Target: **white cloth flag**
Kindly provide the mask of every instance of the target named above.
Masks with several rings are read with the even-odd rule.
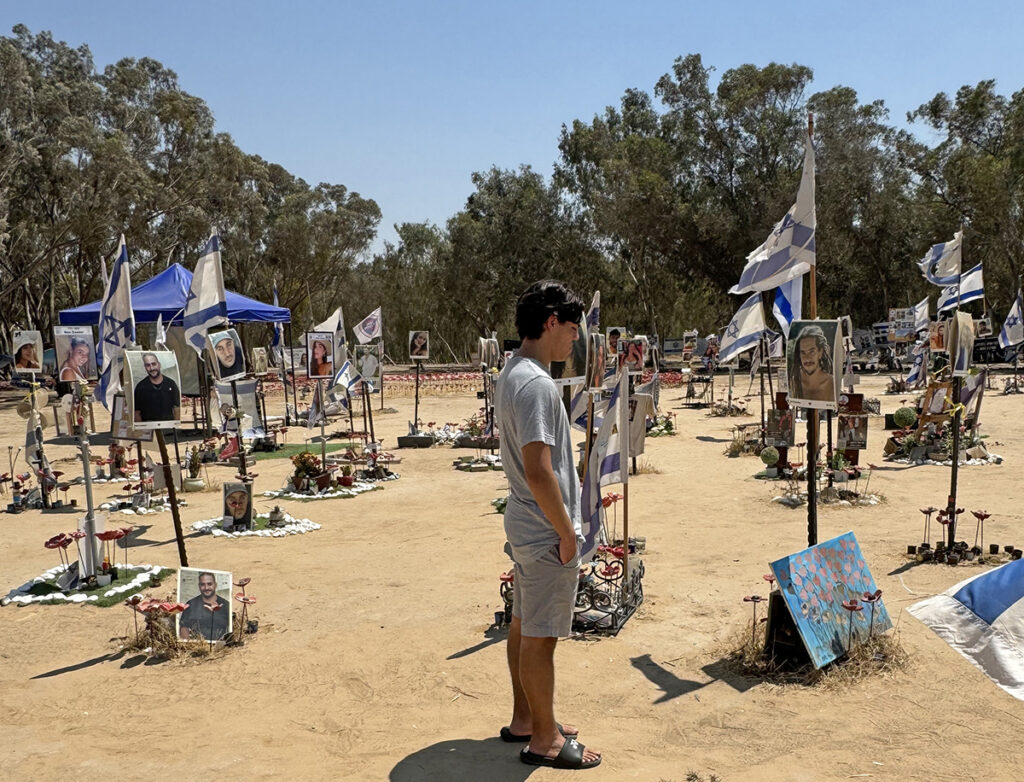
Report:
[[[186,341],[200,355],[205,347],[205,338],[209,328],[228,323],[226,300],[221,260],[219,236],[214,232],[208,240],[198,261],[193,275],[184,310],[183,323]]]
[[[959,276],[959,284],[955,283],[944,288],[940,296],[937,307],[938,312],[955,309],[958,305],[962,305],[971,301],[983,298],[984,294],[982,263]]]
[[[793,321],[802,319],[802,302],[803,276],[801,275],[783,284],[776,288],[773,306],[773,313],[781,328],[783,336],[788,338],[790,325]]]
[[[816,222],[815,199],[815,155],[812,141],[808,135],[805,144],[805,155],[802,176],[796,202],[774,229],[764,243],[748,255],[746,265],[737,284],[729,292],[735,294],[770,290],[806,273],[815,265],[815,234]]]
[[[934,245],[930,249],[926,256],[917,263],[923,275],[929,282],[941,286],[955,285],[961,273],[962,251],[962,230],[956,233],[951,241]]]
[[[731,360],[743,352],[755,346],[766,328],[761,303],[761,294],[757,292],[750,296],[741,306],[728,326],[721,341],[718,359],[719,363],[723,364]]]
[[[915,332],[929,331],[930,326],[929,301],[928,297],[926,297],[914,307]]]
[[[930,628],[954,649],[987,675],[997,685],[1016,698],[1024,701],[1024,560],[1015,560],[961,582],[942,593],[928,598],[911,606],[908,611]]]
[[[1024,303],[1020,289],[1013,306],[1007,316],[999,336],[999,346],[1005,348],[1012,347],[1024,341]]]
[[[100,375],[96,396],[107,410],[112,410],[114,396],[121,390],[121,369],[123,362],[123,348],[134,345],[136,337],[135,321],[131,301],[130,269],[126,244],[122,234],[117,258],[113,265],[100,309],[98,346]]]
[[[313,327],[312,331],[323,332],[330,332],[334,334],[334,355],[336,364],[347,361],[348,357],[347,343],[345,334],[343,310],[340,305],[335,312],[325,321]]]
[[[604,538],[602,519],[603,510],[601,487],[607,484],[628,482],[629,436],[628,373],[622,369],[619,374],[595,440],[592,446],[581,493],[582,529],[585,541],[581,553],[583,561],[588,561]]]
[[[359,323],[354,328],[354,333],[359,343],[364,344],[372,340],[382,336],[382,312],[381,307],[378,307]]]

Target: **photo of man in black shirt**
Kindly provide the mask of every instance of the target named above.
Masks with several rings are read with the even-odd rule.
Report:
[[[230,633],[232,624],[231,608],[227,599],[217,594],[217,575],[210,571],[203,571],[198,574],[198,586],[199,594],[186,601],[187,608],[179,617],[179,637],[183,639],[200,637],[208,641],[220,640]],[[195,570],[190,568],[182,568],[179,572],[179,601],[183,600],[185,592],[194,591],[194,587],[187,587]],[[230,586],[231,580],[231,573],[220,574],[227,577],[223,580]]]
[[[145,376],[135,384],[133,397],[134,405],[134,421],[142,423],[157,422],[172,426],[180,419],[180,392],[178,383],[171,377],[164,374],[160,358],[155,352],[142,352],[141,359]],[[137,368],[133,366],[135,356],[128,355],[129,370],[133,380],[138,375]],[[166,363],[173,363],[173,353],[167,352],[163,354],[172,360]]]

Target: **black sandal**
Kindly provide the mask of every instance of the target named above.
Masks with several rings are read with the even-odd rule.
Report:
[[[526,747],[520,753],[520,760],[529,765],[550,767],[560,769],[586,769],[598,766],[603,758],[599,757],[592,761],[584,761],[583,756],[585,747],[574,739],[567,739],[556,757],[552,758],[532,752]]]

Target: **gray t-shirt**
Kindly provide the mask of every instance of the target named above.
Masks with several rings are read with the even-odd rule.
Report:
[[[542,442],[551,447],[551,462],[567,512],[576,532],[578,545],[582,540],[580,505],[580,486],[573,456],[570,428],[566,412],[557,389],[546,367],[538,361],[516,355],[507,362],[497,381],[495,400],[496,421],[500,432],[500,451],[505,473],[510,485],[511,494],[504,513],[504,526],[514,560],[521,563],[535,561],[559,542],[558,534],[533,497],[525,475],[522,453],[523,446],[533,442]]]

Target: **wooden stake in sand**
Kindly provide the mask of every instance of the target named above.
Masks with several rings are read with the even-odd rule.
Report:
[[[181,567],[189,567],[176,495],[176,491],[169,461],[168,453],[162,429],[156,429],[155,434],[159,449],[164,476],[169,498],[180,563]]]

